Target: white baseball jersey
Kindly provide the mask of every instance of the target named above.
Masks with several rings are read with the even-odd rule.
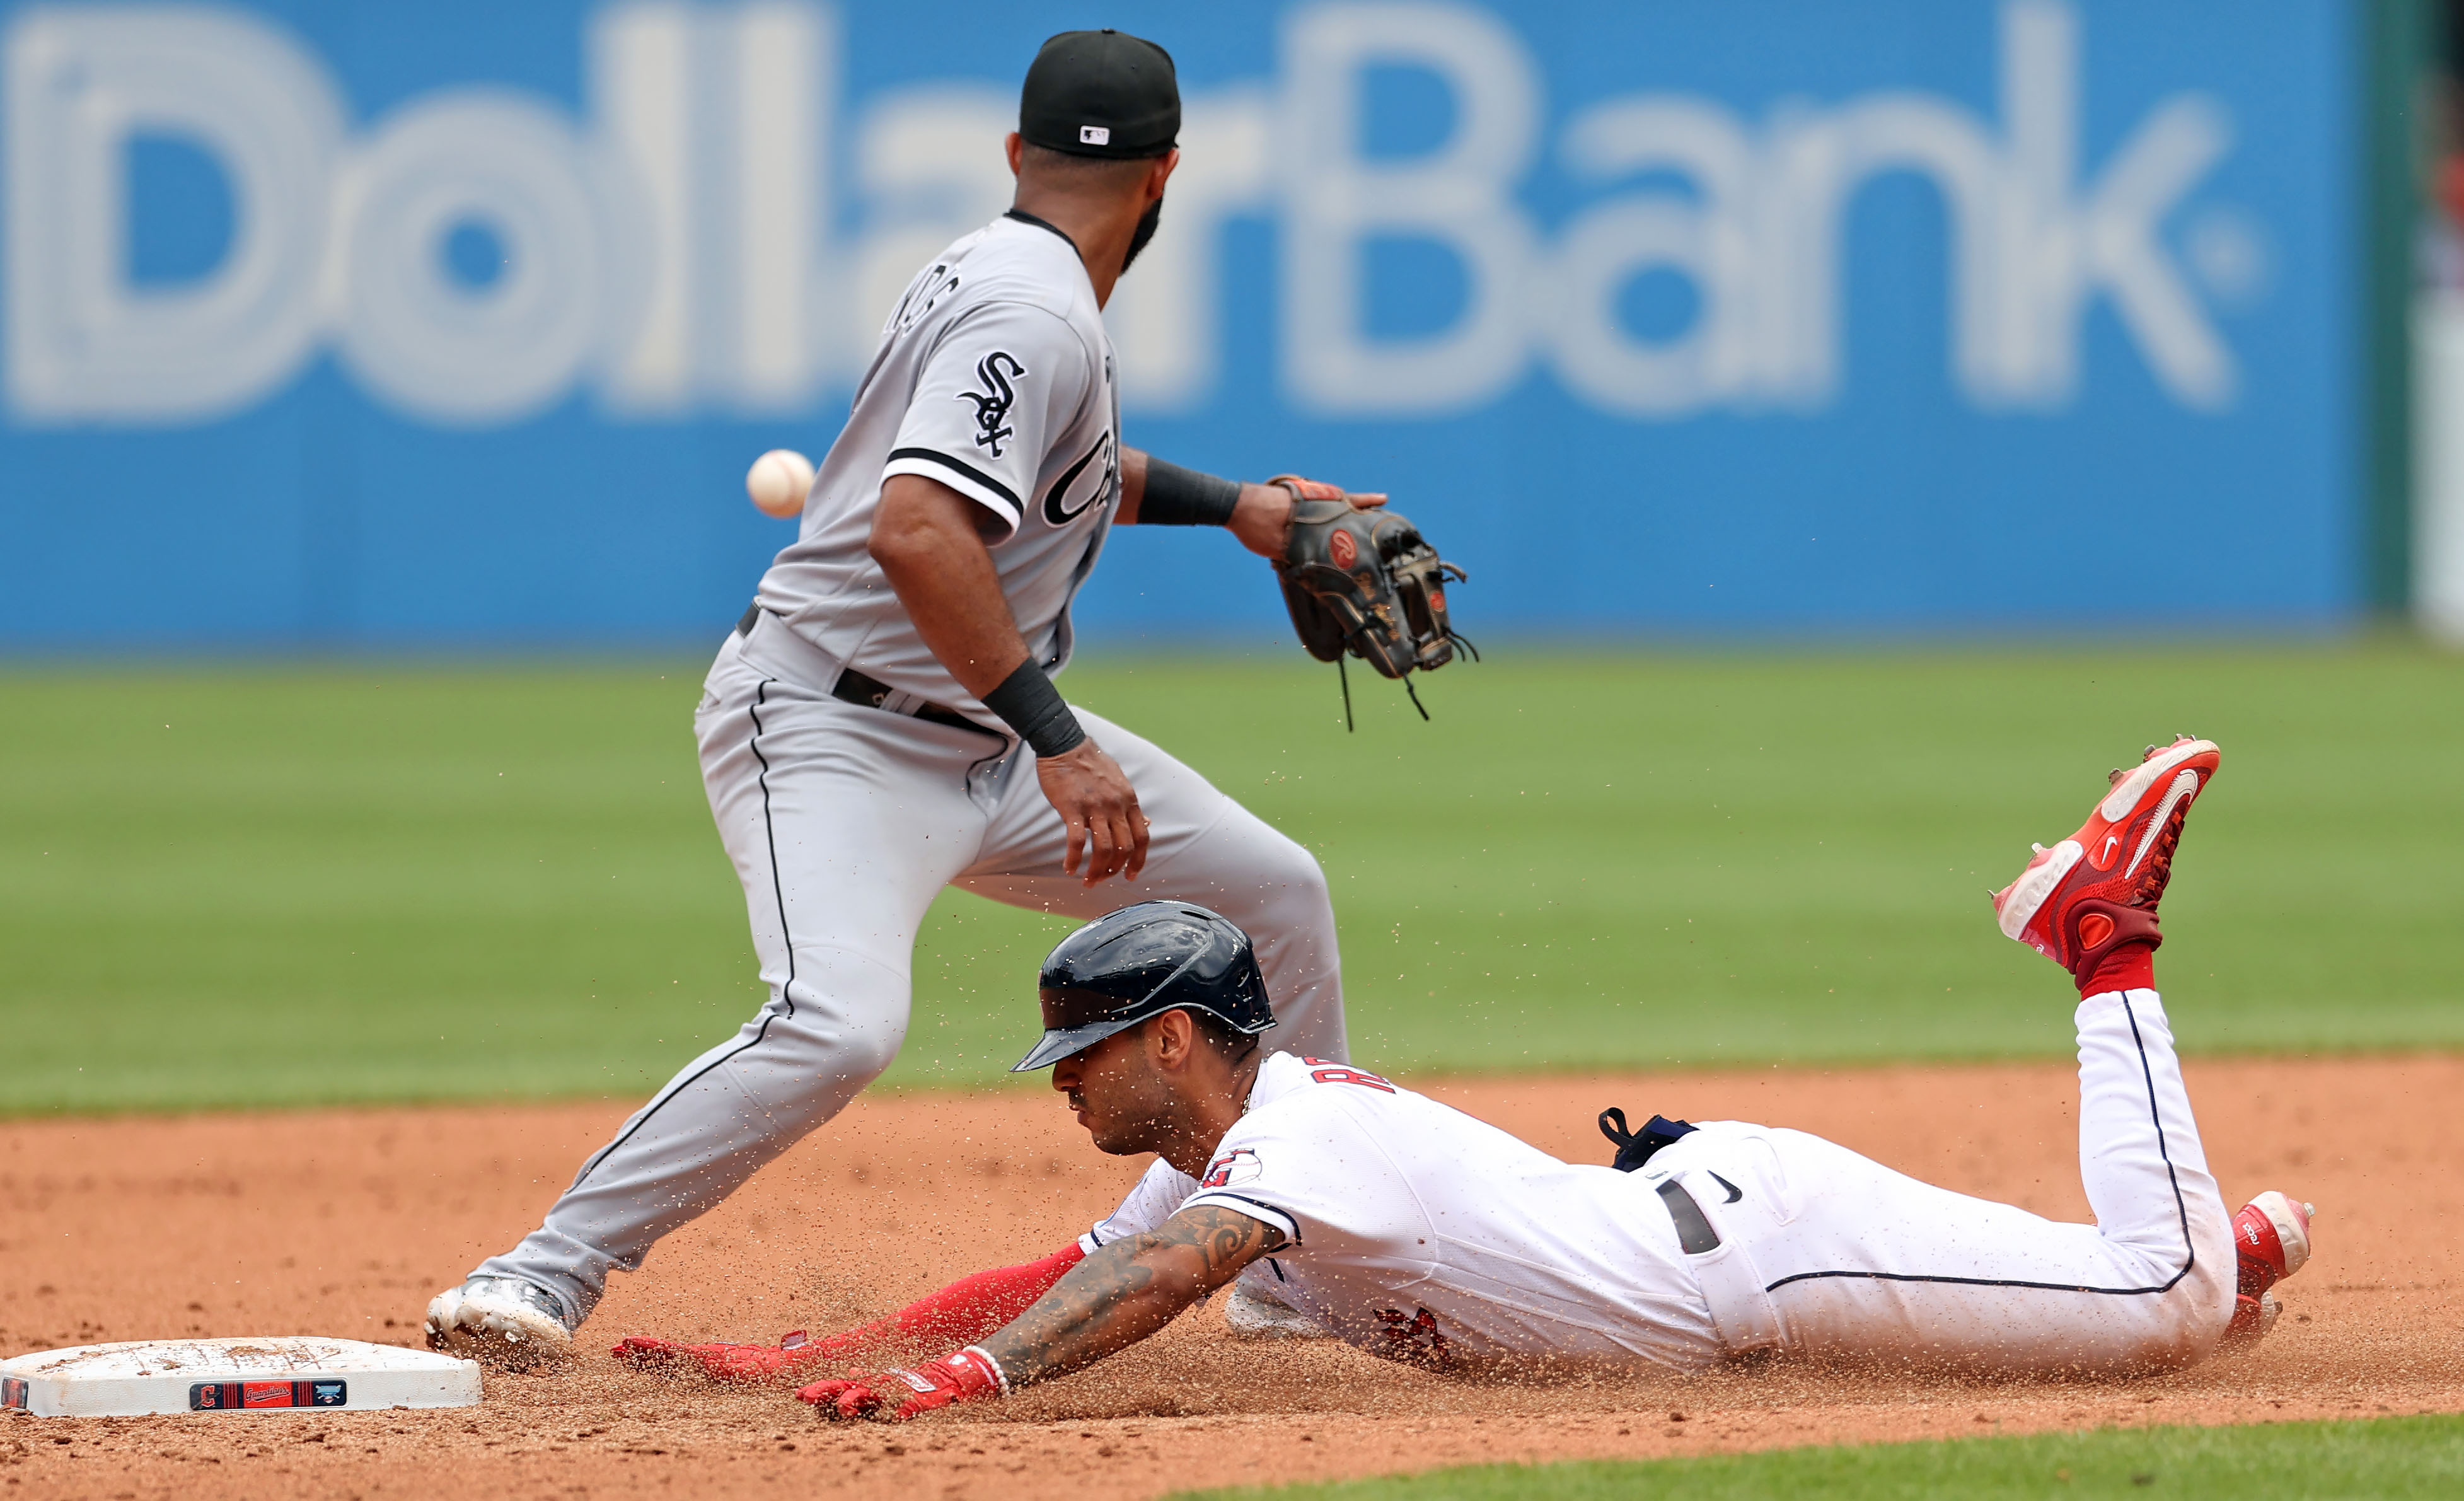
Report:
[[[1290,1244],[1272,1259],[1285,1299],[1352,1343],[1380,1354],[1437,1365],[1512,1355],[1698,1366],[1721,1351],[1666,1209],[1645,1182],[1605,1166],[1569,1164],[1465,1114],[1353,1068],[1276,1052],[1262,1063],[1245,1115],[1224,1136],[1203,1181],[1194,1181],[1158,1159],[1117,1211],[1081,1240],[1086,1249],[1157,1226],[1185,1205],[1220,1203],[1275,1226]]]
[[[1155,1162],[1119,1209],[1080,1241],[1086,1249],[1157,1227],[1185,1205],[1221,1204],[1274,1226],[1291,1243],[1270,1259],[1286,1301],[1370,1352],[1441,1366],[1500,1355],[1690,1367],[1755,1349],[2034,1375],[2179,1368],[2211,1352],[2233,1313],[2236,1265],[2229,1214],[2206,1161],[2159,996],[2141,989],[2092,996],[2079,1004],[2081,1180],[2098,1223],[2072,1225],[1926,1184],[1810,1134],[1732,1121],[1704,1123],[1631,1173],[1565,1163],[1469,1116],[1353,1068],[1276,1052],[1262,1063],[1245,1115],[1224,1135],[1201,1181]],[[1690,1252],[1677,1226],[1680,1209],[1693,1221]]]
[[[1113,355],[1088,274],[1071,241],[1042,222],[1008,215],[956,242],[913,279],[890,318],[841,434],[819,468],[796,541],[781,553],[759,585],[758,601],[813,645],[891,687],[999,724],[932,654],[868,548],[884,480],[901,473],[933,478],[977,502],[1000,521],[989,550],[1010,608],[1035,660],[1050,673],[1062,670],[1072,651],[1069,603],[1095,563],[1118,501],[1117,405]]]

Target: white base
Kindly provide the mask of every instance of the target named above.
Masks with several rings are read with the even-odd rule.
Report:
[[[0,1406],[22,1408],[37,1416],[126,1416],[209,1412],[308,1412],[473,1405],[481,1400],[481,1369],[471,1361],[428,1352],[321,1335],[116,1342],[29,1354],[0,1362]]]

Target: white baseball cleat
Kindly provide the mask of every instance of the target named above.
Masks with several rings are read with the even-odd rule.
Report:
[[[1268,1292],[1249,1289],[1237,1280],[1229,1291],[1224,1311],[1227,1331],[1238,1339],[1315,1339],[1331,1337],[1331,1333],[1304,1313]]]
[[[476,1276],[433,1297],[427,1311],[426,1336],[429,1347],[507,1369],[526,1369],[564,1359],[573,1345],[573,1329],[557,1300],[542,1289],[515,1277]]]

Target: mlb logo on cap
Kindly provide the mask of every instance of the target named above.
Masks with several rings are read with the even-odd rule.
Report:
[[[1123,160],[1161,157],[1174,148],[1182,118],[1177,77],[1170,54],[1153,42],[1112,30],[1066,32],[1049,38],[1038,52],[1021,89],[1019,133],[1026,143],[1066,154]]]

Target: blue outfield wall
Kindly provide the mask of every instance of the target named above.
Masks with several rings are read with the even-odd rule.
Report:
[[[739,476],[765,447],[826,448],[883,313],[917,264],[1008,201],[1001,146],[1024,62],[1054,29],[1111,23],[1161,39],[1179,59],[1188,125],[1161,235],[1108,312],[1125,371],[1127,441],[1250,477],[1286,468],[1393,493],[1474,575],[1455,599],[1464,628],[1685,634],[1951,631],[2137,624],[2317,629],[2359,610],[2357,7],[2320,0],[1948,0],[1057,5],[308,0],[246,6],[23,6],[0,11],[0,647],[39,650],[673,642],[723,630],[788,530],[748,507]],[[1216,537],[1124,532],[1080,607],[1096,637],[1273,629],[1281,609],[1264,572]]]

